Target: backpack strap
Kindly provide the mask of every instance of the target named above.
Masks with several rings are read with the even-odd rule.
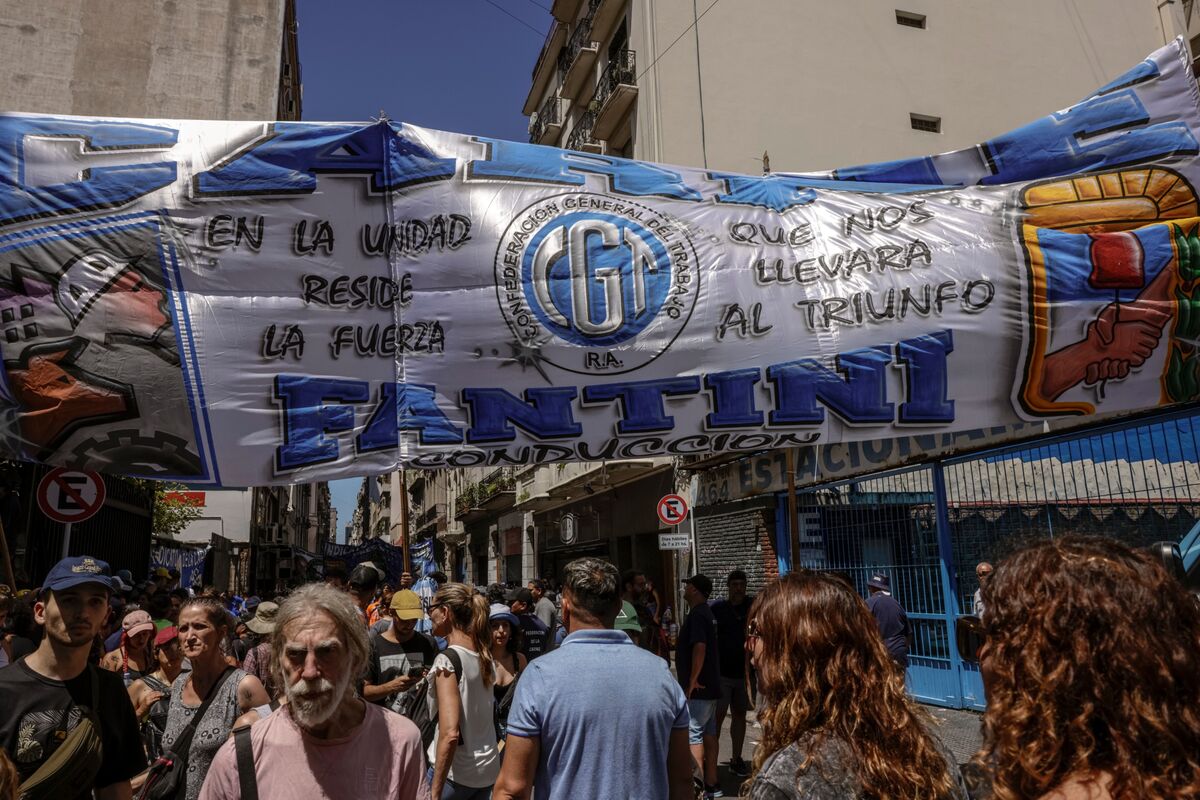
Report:
[[[461,657],[453,646],[448,646],[443,652],[451,663],[454,670],[455,679],[459,687],[460,719],[465,717],[465,710],[462,706],[461,684],[463,671],[462,666]],[[464,742],[461,727],[457,743],[461,746]]]
[[[456,681],[461,681],[463,671],[462,666],[461,657],[457,651],[452,646],[448,646],[443,652],[451,663],[454,670]]]
[[[241,800],[258,800],[257,785],[250,725],[234,730],[235,749]]]

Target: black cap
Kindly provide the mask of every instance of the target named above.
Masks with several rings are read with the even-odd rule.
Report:
[[[532,606],[534,602],[530,589],[522,587],[511,591],[506,595],[506,600],[510,605],[514,602],[519,601]]]
[[[702,574],[697,574],[683,581],[684,584],[691,584],[707,598],[711,595],[713,586],[712,581],[706,576]]]
[[[379,573],[374,567],[363,564],[358,564],[351,572],[347,582],[348,584],[366,589],[375,589],[380,581]]]

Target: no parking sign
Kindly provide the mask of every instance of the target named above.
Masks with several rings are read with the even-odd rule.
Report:
[[[659,500],[657,506],[657,515],[663,524],[672,526],[680,524],[686,519],[688,512],[688,505],[685,499],[677,494],[667,494]]]
[[[36,493],[39,509],[50,519],[63,523],[78,523],[90,518],[98,512],[103,505],[106,495],[105,485],[100,475],[91,471],[56,468],[45,475],[39,484]]]

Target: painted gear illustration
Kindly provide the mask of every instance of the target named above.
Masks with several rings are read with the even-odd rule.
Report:
[[[191,450],[189,442],[179,437],[162,432],[147,436],[136,429],[112,431],[104,435],[87,439],[74,448],[70,461],[72,467],[143,477],[154,477],[166,475],[195,476],[202,474],[202,466],[199,456]]]

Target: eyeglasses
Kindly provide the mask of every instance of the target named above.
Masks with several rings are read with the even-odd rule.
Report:
[[[748,645],[753,640],[761,640],[761,635],[759,627],[756,620],[752,620],[747,624],[746,635]]]
[[[955,629],[957,650],[962,661],[969,664],[978,664],[979,660],[978,654],[986,640],[983,625],[979,616],[960,616],[956,621]]]
[[[430,612],[437,608],[445,608],[447,604],[443,603],[434,603],[429,606],[428,609]]]

